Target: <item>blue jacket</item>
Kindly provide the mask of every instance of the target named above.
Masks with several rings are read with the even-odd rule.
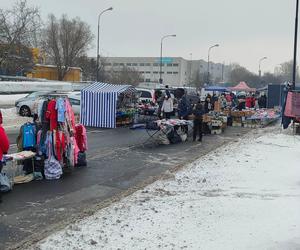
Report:
[[[178,107],[178,113],[179,117],[184,117],[190,114],[190,104],[184,95],[180,101],[179,100]]]

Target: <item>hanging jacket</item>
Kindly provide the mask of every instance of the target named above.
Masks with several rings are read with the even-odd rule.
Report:
[[[76,142],[80,151],[83,152],[84,152],[88,149],[87,140],[87,136],[85,127],[81,124],[77,124],[76,127],[76,137],[75,135]]]
[[[47,118],[50,122],[50,130],[52,130],[50,131],[57,130],[58,123],[57,122],[57,115],[56,104],[56,100],[52,99],[54,100],[51,100],[48,104],[46,115],[46,120]]]
[[[8,152],[9,148],[9,140],[5,131],[1,124],[0,125],[0,160],[1,162],[3,158],[3,154],[6,154]]]

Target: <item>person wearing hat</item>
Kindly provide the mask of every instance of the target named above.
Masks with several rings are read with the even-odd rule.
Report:
[[[0,109],[0,173],[1,173],[3,166],[3,155],[6,154],[7,154],[9,147],[9,141],[6,133],[2,125],[3,121],[3,119],[2,114]],[[2,198],[1,191],[0,192],[0,202],[2,202]]]
[[[193,141],[195,141],[198,133],[199,138],[198,141],[201,142],[202,142],[203,128],[203,122],[204,106],[200,100],[199,100],[197,104],[194,106],[193,111],[194,119],[193,124],[194,122],[193,131]]]

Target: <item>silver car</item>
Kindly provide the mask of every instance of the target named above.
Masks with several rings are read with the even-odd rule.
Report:
[[[35,102],[39,97],[50,94],[53,91],[37,91],[39,92],[34,92],[22,98],[17,100],[15,103],[16,110],[19,115],[24,116],[30,117],[32,114],[32,110]]]
[[[34,92],[30,94],[25,97],[20,99],[15,102],[16,112],[22,116],[28,116],[28,117],[32,116],[32,112],[35,101],[39,98],[45,96],[55,96],[59,95],[63,93],[61,93],[50,91],[40,91],[38,92]],[[72,92],[68,93],[64,93],[63,95],[67,95],[69,99],[72,106],[72,108],[75,114],[80,114],[80,96],[81,98],[80,92]]]

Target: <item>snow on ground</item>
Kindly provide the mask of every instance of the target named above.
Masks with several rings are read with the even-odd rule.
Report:
[[[233,143],[203,157],[176,174],[174,178],[158,181],[151,185],[79,222],[69,226],[63,230],[52,235],[37,245],[37,249],[149,249],[288,249],[300,249],[300,178],[299,174],[300,152],[300,138],[285,134],[270,132],[257,138],[253,136]]]
[[[15,105],[15,101],[28,95],[29,94],[17,94],[13,95],[0,95],[0,106],[5,106],[3,105],[9,106],[9,105],[13,106]]]
[[[15,108],[11,108],[7,109],[1,109],[1,110],[3,117],[3,127],[7,130],[15,129],[19,129],[23,124],[29,121],[32,121],[32,118],[28,117],[22,117],[17,114]]]

